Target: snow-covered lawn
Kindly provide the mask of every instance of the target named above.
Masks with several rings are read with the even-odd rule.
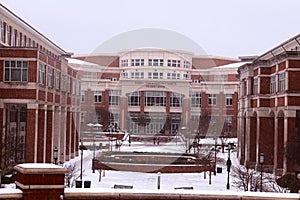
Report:
[[[85,169],[83,175],[83,181],[91,181],[91,188],[113,188],[115,184],[120,185],[128,185],[133,186],[134,189],[146,190],[157,190],[158,174],[154,173],[147,173],[111,171],[106,171],[103,177],[103,170],[100,183],[99,180],[99,173],[96,169],[95,173],[92,173],[92,163],[93,151],[89,150],[84,151],[84,159],[83,168]],[[218,173],[215,177],[212,173],[211,184],[209,184],[209,173],[207,172],[205,177],[204,173],[183,173],[165,174],[161,174],[160,189],[163,190],[168,190],[180,187],[193,187],[194,190],[207,190],[226,191],[227,177],[227,173],[225,163],[223,162],[219,164],[217,162],[217,167],[222,167],[222,173]],[[162,143],[159,145],[154,145],[151,143],[146,144],[138,143],[131,143],[131,146],[125,142],[118,151],[131,151],[154,152],[185,152],[185,146],[181,143]],[[233,165],[239,164],[238,163],[235,152],[231,153],[231,158]],[[227,150],[225,153],[218,152],[217,157],[222,158],[226,160],[228,156]],[[80,156],[70,161],[71,162],[77,161],[80,165]],[[230,187],[232,188],[229,190],[238,191],[236,188]],[[213,145],[215,141],[204,141],[207,143],[212,142]]]

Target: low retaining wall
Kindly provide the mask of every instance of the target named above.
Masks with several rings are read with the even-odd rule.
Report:
[[[15,167],[17,172],[16,181],[17,189],[0,189],[0,199],[13,200],[76,200],[153,200],[157,200],[161,199],[166,200],[240,200],[300,200],[300,194],[277,193],[243,192],[219,191],[209,191],[187,190],[182,190],[182,189],[171,191],[158,190],[154,191],[146,190],[122,189],[111,189],[89,188],[65,188],[64,183],[64,175],[67,170],[57,165],[49,164],[22,164]]]
[[[82,189],[65,189],[64,199],[69,200],[79,199],[92,200],[153,200],[157,200],[161,199],[166,200],[300,200],[300,194],[274,193],[245,192],[217,191],[196,191],[186,190],[170,192],[171,191],[148,191],[126,190],[120,190]]]
[[[93,163],[93,169],[98,170],[107,170],[128,171],[138,172],[155,173],[159,172],[164,173],[200,173],[206,171],[214,172],[214,166],[191,165],[172,165],[152,164],[143,164],[123,163],[108,163],[110,162],[103,163],[96,160]]]

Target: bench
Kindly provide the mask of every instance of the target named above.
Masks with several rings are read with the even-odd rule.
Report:
[[[193,190],[193,189],[192,185],[191,187],[177,187],[173,188],[176,190],[178,189],[189,190]]]
[[[129,185],[121,185],[115,184],[113,188],[116,189],[133,189],[133,186]]]

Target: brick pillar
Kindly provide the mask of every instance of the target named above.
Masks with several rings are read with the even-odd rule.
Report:
[[[17,172],[15,184],[18,189],[22,190],[23,194],[23,200],[48,200],[50,199],[55,200],[59,200],[61,195],[64,193],[64,187],[65,189],[64,181],[64,177],[67,170],[63,167],[52,164],[47,164],[43,163],[35,164],[28,163],[24,164],[21,164],[14,167]]]

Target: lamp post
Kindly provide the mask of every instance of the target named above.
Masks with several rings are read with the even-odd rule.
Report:
[[[229,143],[228,146],[228,159],[226,163],[227,167],[227,174],[228,172],[227,179],[227,185],[226,187],[229,191],[230,187],[229,181],[230,177],[230,168],[232,164],[230,157],[230,149],[231,151],[234,147],[234,144],[233,143]]]
[[[80,146],[81,154],[81,161],[80,176],[80,180],[82,180],[83,165],[83,151],[84,149],[83,142],[80,138],[80,144],[81,142]]]
[[[260,178],[261,179],[260,186],[260,192],[262,192],[263,181],[262,183],[263,179],[263,171],[264,157],[264,153],[260,153],[259,160],[260,165],[261,169]]]
[[[58,156],[58,150],[56,146],[53,150],[53,154],[54,164],[57,164]]]
[[[214,152],[215,150],[214,154],[215,152],[214,157],[214,164],[215,162],[214,169],[214,175],[216,175],[216,161],[217,147],[217,138],[214,138],[215,141]]]

